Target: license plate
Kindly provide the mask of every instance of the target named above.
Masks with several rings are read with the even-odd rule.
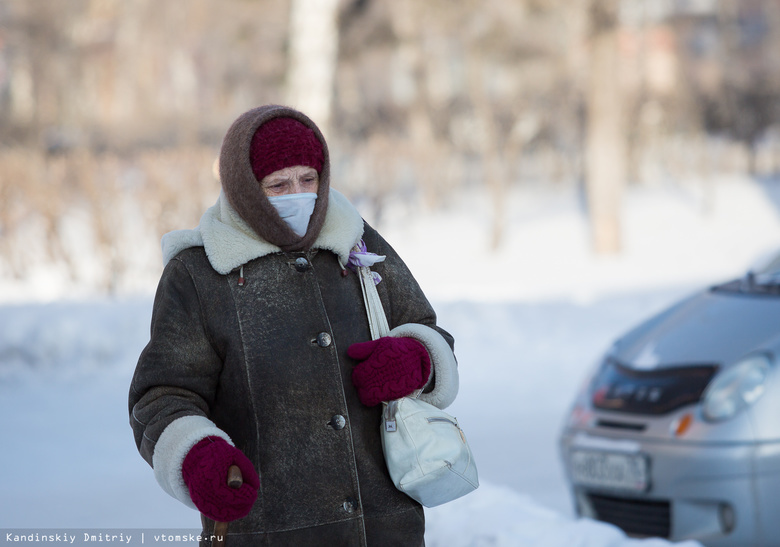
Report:
[[[626,454],[597,451],[576,450],[571,452],[570,467],[573,481],[577,484],[586,486],[637,491],[646,491],[649,484],[648,461],[647,457],[641,454]]]

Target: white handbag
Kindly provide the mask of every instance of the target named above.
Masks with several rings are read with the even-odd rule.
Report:
[[[423,390],[419,390],[409,396],[383,403],[384,409],[380,432],[385,459],[390,476],[396,487],[426,507],[434,507],[466,495],[478,487],[478,474],[474,458],[465,436],[456,419],[442,410],[417,398]],[[360,266],[358,270],[371,331],[372,339],[389,334],[389,328],[382,304],[379,298],[370,268]]]

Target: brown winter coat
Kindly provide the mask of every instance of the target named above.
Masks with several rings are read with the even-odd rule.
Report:
[[[354,273],[344,276],[336,254],[317,249],[304,253],[273,253],[254,260],[244,266],[245,285],[238,285],[239,271],[222,276],[212,268],[201,246],[182,251],[166,267],[155,299],[150,342],[139,361],[130,392],[131,422],[141,455],[153,465],[156,442],[168,425],[183,416],[205,416],[224,432],[254,463],[262,481],[259,496],[250,516],[230,524],[229,545],[422,545],[425,524],[422,507],[392,486],[384,461],[379,436],[380,408],[361,405],[349,376],[356,363],[345,354],[351,344],[371,339],[358,278]],[[436,325],[436,316],[410,272],[390,246],[368,225],[363,236],[369,250],[388,257],[373,268],[384,280],[377,287],[392,328],[413,322],[433,328],[452,346],[452,337]],[[340,429],[336,416],[344,416],[346,425]]]

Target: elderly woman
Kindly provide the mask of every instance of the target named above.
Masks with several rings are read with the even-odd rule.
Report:
[[[204,536],[212,533],[215,521],[231,521],[228,545],[424,545],[424,514],[421,506],[392,485],[384,460],[379,431],[382,403],[424,387],[421,398],[443,409],[457,394],[458,380],[452,337],[436,325],[436,315],[411,273],[389,244],[371,228],[343,195],[330,188],[328,147],[318,127],[301,112],[282,106],[264,106],[243,114],[231,126],[224,139],[219,161],[222,192],[216,204],[205,212],[197,229],[175,231],[163,237],[164,270],[154,302],[150,341],[140,357],[130,389],[130,421],[140,453],[153,468],[156,479],[166,492],[204,514]],[[388,336],[372,341],[360,284],[350,267],[371,264],[391,331]],[[239,466],[245,481],[239,490],[228,487],[228,467]]]

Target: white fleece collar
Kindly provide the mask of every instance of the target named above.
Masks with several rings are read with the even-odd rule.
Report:
[[[195,229],[177,230],[165,234],[162,239],[163,264],[166,264],[181,251],[190,247],[203,246],[213,268],[219,273],[224,275],[252,260],[273,253],[281,252],[280,248],[260,238],[229,204],[222,192],[216,203],[205,212],[201,218],[200,223]],[[347,264],[350,251],[363,235],[363,220],[358,212],[345,196],[334,189],[330,189],[328,208],[323,226],[313,247],[334,252],[342,264]]]

